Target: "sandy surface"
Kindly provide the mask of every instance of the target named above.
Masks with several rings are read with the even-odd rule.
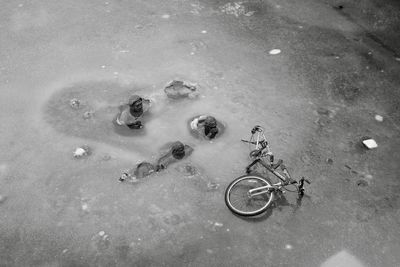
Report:
[[[0,266],[365,266],[398,266],[400,218],[399,177],[400,85],[399,30],[399,4],[395,1],[297,1],[247,1],[241,2],[215,1],[70,1],[12,1],[2,4],[0,11],[0,193]],[[248,161],[248,147],[239,140],[250,135],[250,129],[257,124],[263,125],[276,157],[283,159],[295,177],[307,176],[312,182],[300,203],[289,192],[262,216],[254,219],[243,219],[232,214],[225,205],[223,197],[225,187],[235,178],[242,175]],[[188,159],[135,184],[117,182],[121,172],[144,160],[155,161],[165,143],[178,140],[193,146],[194,152]],[[112,123],[119,106],[134,92],[153,100],[151,111],[142,134],[132,134],[117,130]],[[196,139],[189,133],[187,123],[190,118],[203,113],[213,115],[226,126],[225,133],[212,142]],[[173,78],[198,83],[199,96],[194,99],[172,100],[165,96],[163,88]],[[90,156],[79,159],[73,158],[73,151],[84,143],[92,148]],[[378,144],[378,149],[367,150],[360,145],[360,139],[366,136],[374,138]],[[78,110],[68,106],[71,98],[79,98],[83,103]],[[186,165],[194,167],[195,173],[186,173]],[[268,54],[271,49],[281,49],[281,54]],[[377,114],[383,117],[382,123],[374,119]],[[88,110],[93,116],[83,118]]]

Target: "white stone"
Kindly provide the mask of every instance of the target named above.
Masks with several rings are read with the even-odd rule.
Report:
[[[286,246],[285,244],[285,249],[291,250],[293,247],[292,245],[288,244]]]
[[[81,157],[87,154],[87,151],[84,149],[80,147],[78,148],[74,151],[74,157]]]
[[[383,117],[380,115],[375,115],[375,120],[380,121],[378,122],[382,122],[383,121]]]
[[[366,139],[368,140],[364,140],[363,143],[368,149],[370,149],[377,148],[378,146],[378,145],[374,139]]]
[[[206,34],[207,32],[208,31],[205,30],[201,31],[201,33]]]
[[[169,19],[170,17],[170,15],[166,14],[162,15],[162,18],[165,19]]]
[[[281,53],[281,50],[279,49],[273,49],[269,51],[269,54],[273,55],[277,55],[277,54]]]
[[[100,231],[98,234],[100,235],[98,236],[104,236],[105,234],[105,232],[104,231]]]

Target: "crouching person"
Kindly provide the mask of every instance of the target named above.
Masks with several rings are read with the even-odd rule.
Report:
[[[193,148],[188,145],[186,145],[179,141],[176,141],[171,144],[168,152],[159,159],[156,166],[156,171],[161,171],[159,170],[165,169],[171,164],[176,162],[187,157],[188,156],[193,152]]]
[[[128,180],[132,182],[136,182],[140,179],[150,175],[155,172],[158,172],[162,170],[167,168],[170,164],[174,163],[187,157],[193,152],[193,148],[188,145],[186,145],[179,141],[177,141],[170,144],[166,153],[159,158],[156,165],[148,162],[143,162],[139,163],[136,167],[127,171],[123,173],[119,179],[122,182]]]
[[[190,127],[193,132],[197,132],[198,135],[210,140],[215,138],[221,131],[221,127],[218,123],[216,119],[214,117],[205,115],[200,115],[202,116],[195,117],[190,123]]]
[[[140,129],[144,127],[141,120],[144,114],[149,110],[150,106],[150,100],[141,97],[137,95],[132,95],[129,99],[127,104],[121,106],[119,114],[117,115],[116,122],[120,126],[124,125],[132,129]]]

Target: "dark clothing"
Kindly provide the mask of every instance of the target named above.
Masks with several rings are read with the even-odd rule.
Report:
[[[217,127],[211,127],[213,128],[205,126],[204,132],[205,136],[206,136],[211,139],[216,138],[214,137],[218,134],[218,130]]]
[[[193,150],[193,148],[178,141],[173,143],[171,147],[169,152],[168,152],[158,160],[157,164],[157,168],[158,170],[167,168],[167,166],[190,155]]]

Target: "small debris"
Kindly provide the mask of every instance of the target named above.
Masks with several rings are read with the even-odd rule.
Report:
[[[206,253],[213,254],[213,250],[209,249],[205,250],[208,252]]]
[[[75,109],[79,109],[80,105],[81,104],[79,100],[75,98],[74,98],[72,99],[71,99],[69,103],[71,107],[71,108]]]
[[[218,227],[222,227],[223,225],[223,223],[216,222],[215,221],[214,226]]]
[[[281,53],[281,50],[279,49],[273,49],[269,51],[269,54],[272,55],[276,55]]]
[[[207,187],[209,190],[216,190],[218,189],[220,185],[218,183],[214,182],[208,182]]]
[[[170,17],[170,15],[169,14],[165,14],[161,16],[163,19],[169,19]]]
[[[396,57],[395,59],[396,61],[400,61],[400,57]]]
[[[143,25],[137,24],[139,25],[135,25],[135,29],[142,29],[145,27]]]
[[[368,182],[362,179],[361,179],[357,181],[356,184],[358,186],[364,187],[368,186]]]
[[[374,139],[365,139],[367,140],[363,140],[362,142],[366,148],[367,147],[369,149],[373,149],[378,147],[378,145]]]
[[[76,148],[76,149],[73,154],[74,158],[81,158],[90,154],[90,148],[86,145],[84,145],[84,146]]]
[[[88,205],[89,204],[85,203],[84,204],[83,203],[81,207],[83,211],[87,211],[88,209]]]
[[[332,165],[333,164],[333,160],[330,158],[329,158],[325,161],[329,164]]]
[[[202,30],[201,32],[202,34],[206,34],[208,32],[206,30]]]
[[[62,252],[62,254],[66,254],[64,253],[68,252],[68,249],[64,249]]]
[[[375,115],[375,120],[379,122],[382,122],[383,121],[383,117],[380,115]]]
[[[85,119],[89,119],[93,117],[94,113],[94,111],[86,111],[85,113],[84,111],[83,118]]]
[[[98,236],[104,236],[105,234],[105,232],[104,231],[100,231],[98,234],[100,235]]]
[[[104,65],[102,65],[101,68],[104,69],[107,67]]]

